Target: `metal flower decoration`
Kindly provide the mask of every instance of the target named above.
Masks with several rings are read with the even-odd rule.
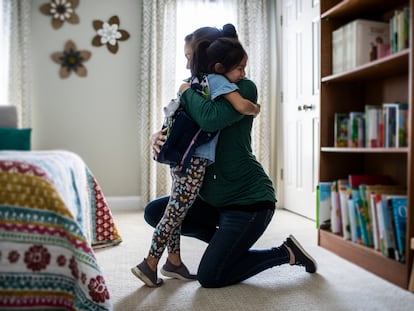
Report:
[[[61,65],[59,73],[61,78],[67,78],[73,70],[79,77],[85,77],[87,74],[87,68],[82,63],[90,59],[91,55],[91,51],[84,50],[78,51],[76,46],[74,42],[70,40],[68,40],[65,45],[64,52],[56,52],[51,55],[52,60],[57,63]]]
[[[79,0],[51,0],[51,1],[40,6],[40,10],[43,14],[52,16],[52,27],[55,29],[59,29],[63,25],[65,21],[72,24],[79,24],[79,16],[75,12],[75,10],[79,4]]]
[[[118,41],[124,41],[128,39],[130,35],[127,31],[119,28],[120,22],[118,16],[112,16],[107,23],[100,20],[93,20],[93,26],[96,32],[96,34],[92,41],[92,45],[98,47],[104,45],[106,45],[109,51],[114,54],[118,51],[119,47],[118,45]]]

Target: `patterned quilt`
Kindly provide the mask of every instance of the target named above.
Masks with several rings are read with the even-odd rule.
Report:
[[[0,151],[0,309],[22,310],[27,308],[40,310],[51,309],[80,310],[112,310],[110,296],[101,270],[96,260],[93,248],[112,246],[120,243],[121,239],[100,186],[89,169],[80,157],[73,153],[65,151]]]

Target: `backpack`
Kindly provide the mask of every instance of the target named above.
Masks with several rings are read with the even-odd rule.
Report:
[[[199,146],[208,142],[215,136],[216,132],[204,132],[200,127],[182,108],[178,108],[171,119],[171,124],[168,126],[164,125],[163,128],[168,127],[167,138],[165,142],[161,148],[156,161],[162,163],[172,166],[182,165],[182,171],[184,172],[187,168],[196,148]]]

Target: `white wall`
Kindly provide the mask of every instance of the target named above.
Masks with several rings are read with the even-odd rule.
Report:
[[[66,22],[60,29],[56,30],[51,27],[51,17],[44,15],[39,11],[39,7],[48,1],[42,0],[33,0],[32,21],[32,50],[33,78],[32,145],[33,149],[64,149],[72,151],[80,155],[91,169],[101,186],[106,196],[139,196],[140,192],[139,180],[140,162],[138,158],[139,127],[137,116],[139,112],[137,91],[139,68],[139,37],[141,24],[140,17],[141,1],[133,0],[81,0],[76,12],[80,18],[80,23],[75,25]],[[91,59],[84,63],[88,71],[87,77],[79,77],[73,72],[66,80],[59,77],[60,66],[52,61],[50,56],[54,52],[63,52],[65,42],[70,39],[76,43],[78,50],[89,50],[92,54]],[[110,53],[105,46],[97,47],[92,46],[91,42],[96,33],[91,22],[96,19],[106,21],[113,15],[118,15],[120,19],[120,28],[130,32],[130,38],[126,41],[119,42],[119,50],[117,54]]]

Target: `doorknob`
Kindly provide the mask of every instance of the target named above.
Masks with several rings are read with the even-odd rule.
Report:
[[[304,105],[300,106],[300,104],[297,108],[299,112],[300,111],[304,110],[305,111],[310,110],[314,107],[311,105]]]

